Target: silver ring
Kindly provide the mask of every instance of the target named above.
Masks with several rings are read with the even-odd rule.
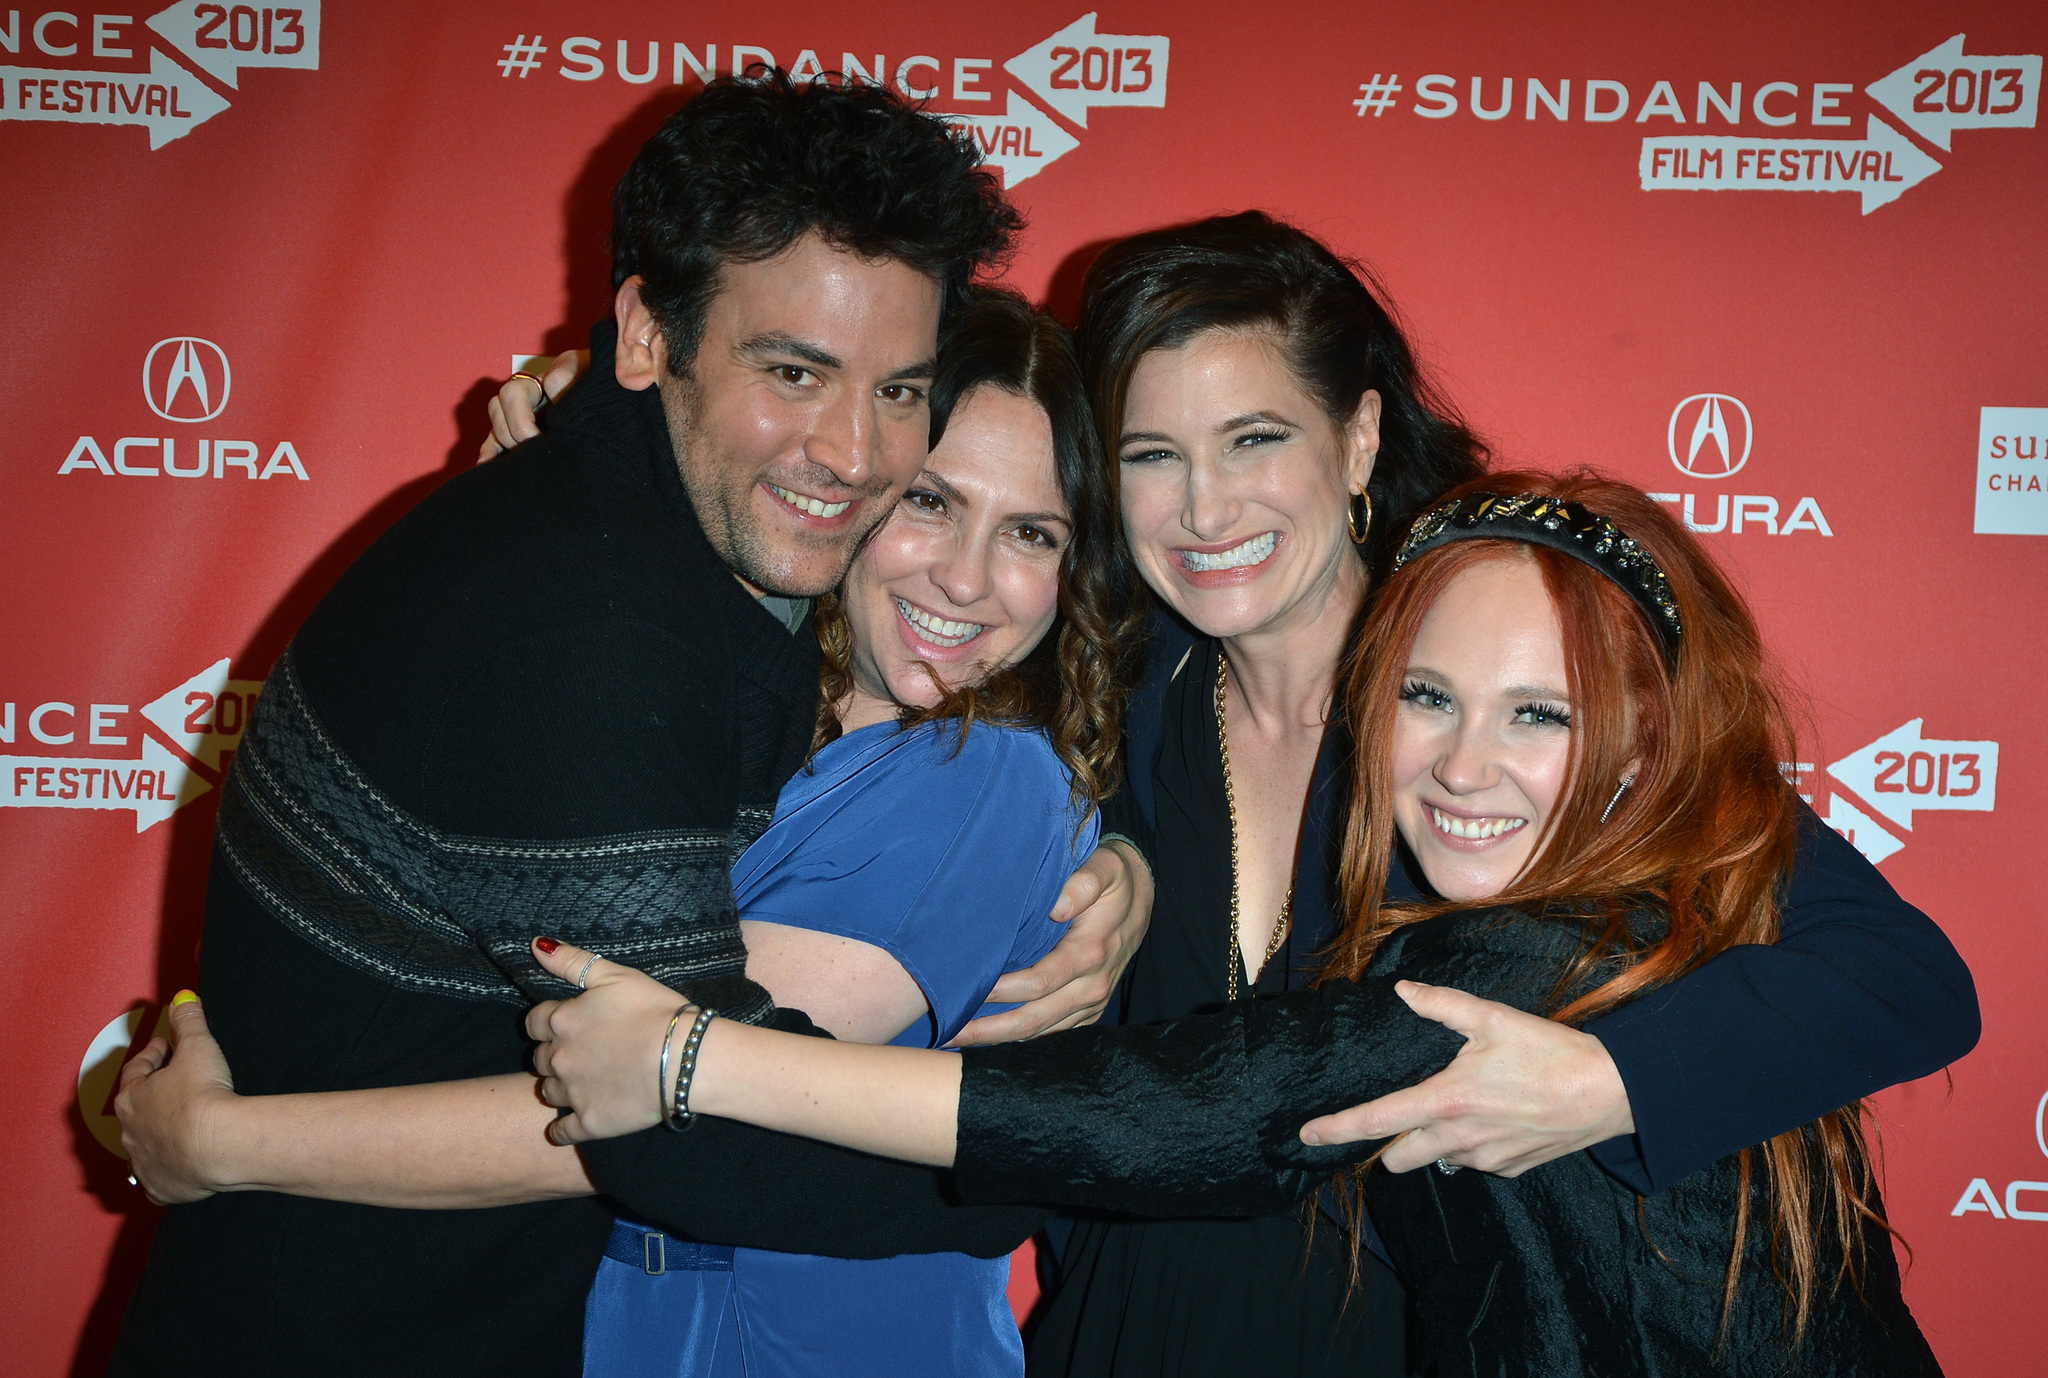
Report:
[[[1435,1162],[1436,1167],[1445,1175],[1453,1175],[1461,1170],[1462,1165],[1453,1165],[1444,1158],[1439,1157]]]
[[[599,959],[600,954],[592,952],[587,959],[576,980],[579,989],[587,989],[586,983],[588,974],[595,961]]]

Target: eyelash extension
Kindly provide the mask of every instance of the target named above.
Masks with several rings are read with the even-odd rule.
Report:
[[[1242,433],[1238,438],[1239,442],[1258,439],[1282,441],[1290,438],[1291,433],[1279,430],[1253,430]]]
[[[1450,695],[1439,687],[1424,680],[1410,679],[1404,682],[1399,697],[1402,702],[1416,702],[1427,698],[1450,699]]]
[[[1569,729],[1572,721],[1570,711],[1554,704],[1534,703],[1518,707],[1515,712],[1515,716],[1532,715],[1540,719],[1547,719]]]

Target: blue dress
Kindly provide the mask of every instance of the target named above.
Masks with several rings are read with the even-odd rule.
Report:
[[[1063,885],[1096,846],[1100,823],[1092,814],[1077,830],[1070,778],[1042,733],[978,724],[962,739],[954,723],[907,730],[888,722],[845,733],[782,789],[773,823],[738,861],[732,876],[741,917],[828,932],[881,947],[897,959],[925,993],[930,1013],[891,1042],[908,1046],[943,1046],[974,1016],[1012,1007],[984,1002],[998,976],[1036,963],[1065,930],[1047,917]],[[931,1374],[1017,1378],[1024,1372],[1023,1348],[1006,1296],[1010,1261],[947,1253],[850,1260],[682,1242],[622,1219],[593,1286],[586,1309],[585,1372],[589,1378],[799,1378]]]

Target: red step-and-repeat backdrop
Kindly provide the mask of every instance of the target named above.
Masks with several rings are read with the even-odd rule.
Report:
[[[884,81],[958,118],[1032,219],[1011,281],[1070,313],[1092,245],[1158,223],[1257,205],[1293,219],[1374,266],[1454,395],[1509,461],[1597,465],[1673,503],[1738,574],[1818,723],[1793,767],[1813,805],[1949,931],[1977,973],[1987,1027],[1981,1047],[1952,1071],[1879,1096],[1893,1218],[1911,1246],[1908,1296],[1952,1374],[2040,1373],[2048,1328],[2034,1295],[2048,1263],[2048,1042],[2037,1001],[2048,963],[2039,855],[2027,841],[2046,775],[2048,651],[2048,134],[2038,123],[2048,13],[2033,3],[1730,4],[1671,14],[1604,0],[1525,6],[1032,1],[985,7],[612,0],[580,5],[196,3],[122,15],[72,1],[0,11],[0,315],[10,419],[0,437],[0,923],[14,993],[0,1050],[9,1188],[0,1198],[0,1279],[13,1373],[96,1372],[157,1220],[127,1183],[108,1103],[115,1069],[192,975],[217,787],[264,677],[297,623],[344,566],[402,511],[474,459],[488,396],[517,356],[576,346],[608,307],[607,194],[639,144],[705,77],[763,62]],[[410,704],[395,698],[388,730],[414,731]]]

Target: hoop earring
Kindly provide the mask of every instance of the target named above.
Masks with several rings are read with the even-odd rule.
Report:
[[[1623,778],[1610,802],[1604,811],[1600,822],[1603,826],[1608,821],[1625,792],[1631,787],[1634,777],[1632,773]]]
[[[1373,507],[1369,493],[1363,491],[1351,493],[1347,513],[1347,522],[1350,538],[1354,544],[1363,545],[1368,539],[1373,518]],[[1359,516],[1361,502],[1363,506],[1363,520]]]

